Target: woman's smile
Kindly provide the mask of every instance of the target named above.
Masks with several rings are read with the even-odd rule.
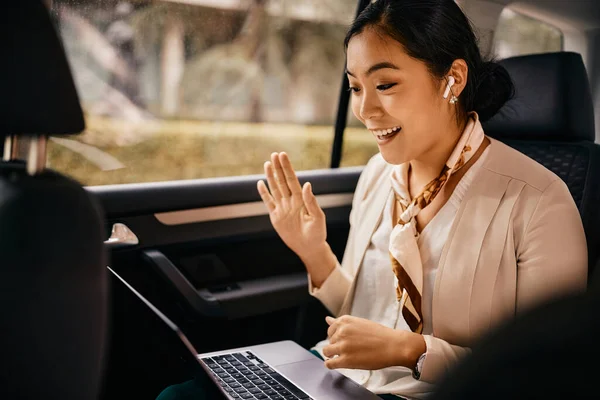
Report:
[[[394,127],[379,129],[369,129],[372,134],[376,137],[378,145],[384,144],[390,142],[402,129],[399,125]]]

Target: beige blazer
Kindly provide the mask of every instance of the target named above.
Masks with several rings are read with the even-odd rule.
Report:
[[[470,352],[469,348],[480,335],[502,321],[548,298],[570,291],[584,290],[587,282],[587,254],[586,241],[579,213],[566,185],[561,179],[538,163],[500,142],[490,138],[489,153],[460,206],[441,256],[434,289],[432,309],[433,335],[424,335],[427,351],[420,380],[433,383],[461,357]],[[319,289],[310,287],[310,292],[316,297],[336,316],[349,314],[354,298],[355,279],[372,235],[381,219],[385,204],[391,190],[390,173],[392,167],[378,153],[368,163],[361,174],[354,195],[350,219],[350,231],[343,260]]]

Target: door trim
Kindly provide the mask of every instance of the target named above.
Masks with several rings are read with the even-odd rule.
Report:
[[[268,215],[268,211],[262,201],[257,201],[228,205],[216,206],[166,212],[158,213],[154,214],[155,218],[164,225],[170,225],[168,226],[228,219],[243,218]],[[324,209],[348,206],[352,203],[353,193],[340,193],[338,194],[325,194],[316,196],[318,204]]]

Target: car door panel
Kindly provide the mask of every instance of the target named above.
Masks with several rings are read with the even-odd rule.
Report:
[[[308,294],[306,271],[301,261],[280,239],[271,225],[268,214],[256,190],[257,176],[232,178],[94,187],[88,188],[99,200],[106,211],[107,239],[114,224],[124,224],[138,239],[140,243],[129,246],[112,246],[110,266],[185,331],[198,350],[204,352],[291,338],[307,348],[326,336],[325,308]],[[103,397],[109,398],[126,393],[132,396],[154,397],[166,386],[189,378],[193,367],[186,364],[180,344],[150,312],[112,279],[112,338],[107,367],[107,380]],[[328,242],[341,260],[347,239],[352,195],[362,168],[344,168],[324,171],[310,171],[297,173],[301,182],[310,181],[327,218]]]

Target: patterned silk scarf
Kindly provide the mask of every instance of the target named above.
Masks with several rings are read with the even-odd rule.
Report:
[[[421,307],[421,299],[423,283],[423,277],[422,264],[417,239],[416,217],[421,210],[431,203],[447,182],[450,176],[462,168],[478,150],[484,139],[484,135],[476,115],[471,115],[465,129],[450,157],[447,161],[439,176],[426,185],[422,193],[412,200],[408,190],[408,178],[409,162],[397,166],[392,170],[391,178],[396,200],[393,209],[393,220],[395,225],[391,233],[389,249],[392,268],[396,278],[396,295],[402,306],[402,315],[413,332],[422,333],[423,325],[423,317]]]

